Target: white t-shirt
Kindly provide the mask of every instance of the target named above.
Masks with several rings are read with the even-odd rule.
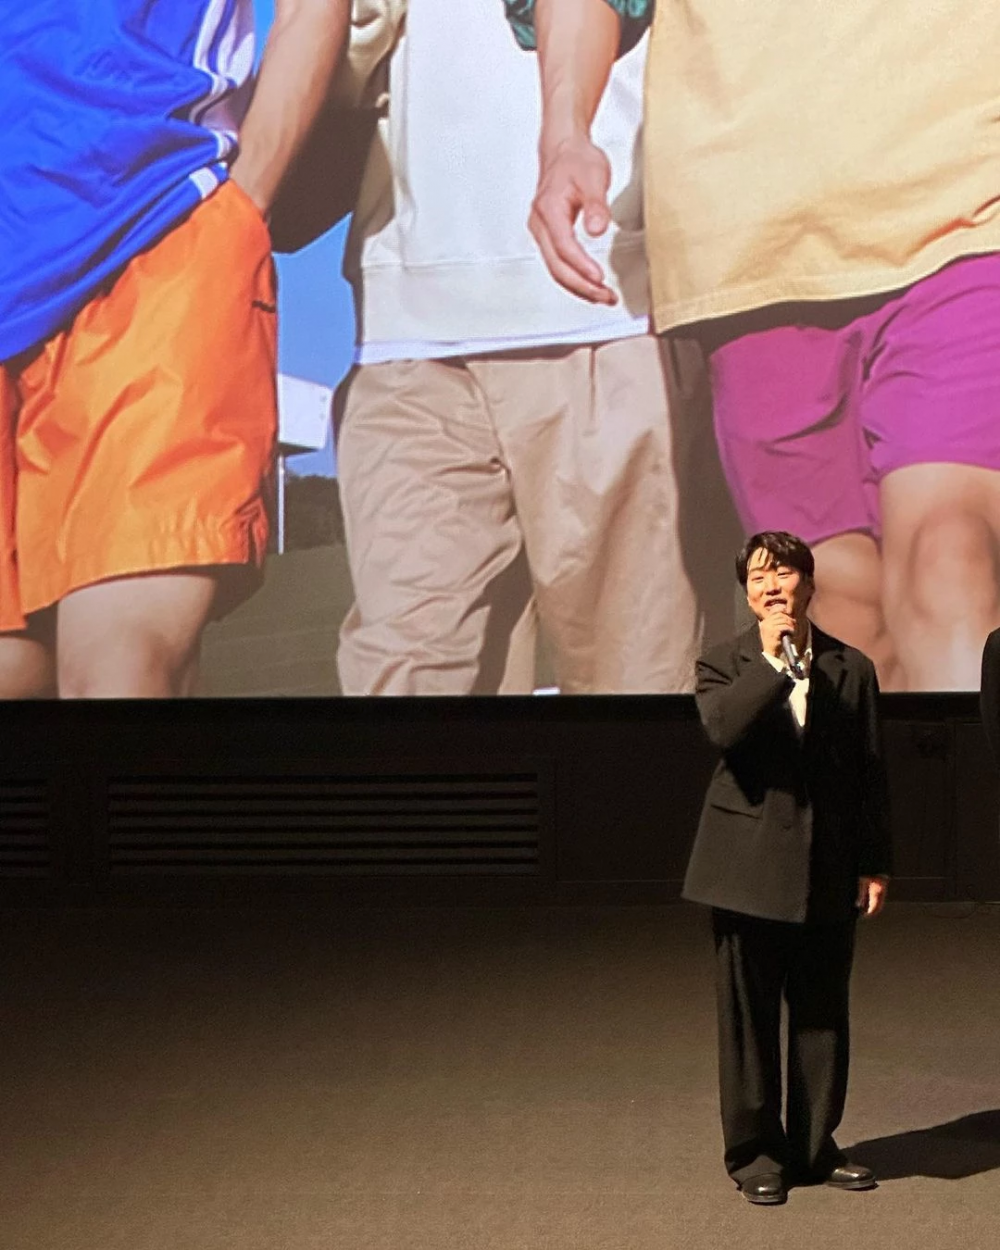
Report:
[[[643,231],[641,128],[646,39],[617,63],[595,122],[595,136],[613,166],[610,193],[613,223],[604,237],[585,241],[621,298],[617,307],[594,306],[566,292],[551,279],[526,224],[536,182],[540,97],[537,57],[518,48],[499,1],[408,0],[356,0],[348,73],[355,98],[386,100],[348,239],[344,269],[355,290],[360,361],[473,354],[563,343],[598,342],[648,331],[649,295]]]

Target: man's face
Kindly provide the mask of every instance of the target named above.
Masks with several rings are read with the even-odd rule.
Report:
[[[752,553],[747,569],[747,600],[750,608],[758,620],[762,620],[773,611],[782,610],[797,620],[803,619],[814,590],[813,580],[790,566],[779,562],[764,548],[759,548]]]

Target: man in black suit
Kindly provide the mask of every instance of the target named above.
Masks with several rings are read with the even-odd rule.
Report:
[[[868,1189],[876,1183],[870,1169],[850,1163],[833,1141],[847,1095],[849,988],[856,917],[877,915],[886,897],[890,854],[877,715],[877,679],[867,657],[812,625],[806,614],[814,589],[812,553],[802,540],[786,532],[752,535],[737,557],[737,574],[757,623],[733,639],[710,649],[697,663],[696,701],[706,732],[723,753],[707,793],[684,885],[684,898],[711,906],[717,958],[720,1089],[726,1168],[751,1203],[783,1203],[789,1184],[819,1181],[844,1189]],[[780,1023],[782,994],[788,1006],[787,1098],[783,1125]]]
[[[982,659],[980,703],[981,717],[984,728],[995,762],[1000,766],[1000,629],[995,629],[988,635],[984,647]]]

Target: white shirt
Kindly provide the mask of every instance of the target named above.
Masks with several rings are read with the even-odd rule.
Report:
[[[806,646],[800,658],[800,663],[805,675],[801,678],[796,677],[789,668],[783,656],[778,657],[762,652],[763,656],[776,671],[787,673],[794,680],[794,687],[789,696],[788,705],[797,731],[800,735],[805,727],[812,655],[812,643],[811,626],[808,626]]]
[[[580,244],[595,258],[620,301],[610,308],[581,300],[554,283],[526,226],[539,172],[535,142],[542,110],[537,58],[519,49],[499,3],[456,3],[452,0],[354,0],[349,50],[332,90],[339,103],[375,107],[379,115],[345,250],[344,271],[355,290],[359,363],[485,354],[555,345],[603,342],[647,332],[650,294],[644,231],[642,133],[647,36],[616,62],[593,124],[593,139],[611,163],[611,225],[596,239],[580,231]],[[442,49],[453,52],[442,72]]]

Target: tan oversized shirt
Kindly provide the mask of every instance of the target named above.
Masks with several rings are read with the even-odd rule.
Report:
[[[660,0],[653,27],[646,81],[646,211],[657,328],[791,300],[837,299],[891,290],[928,275],[958,256],[1000,249],[1000,8],[994,0]]]
[[[659,0],[653,16],[653,0],[607,0],[623,18],[623,38],[629,42],[652,17],[653,28],[647,65],[645,132],[645,208],[657,329],[789,301],[841,299],[893,290],[928,275],[959,256],[1000,250],[1000,7],[995,0]],[[506,0],[511,21],[523,44],[529,45],[534,0]]]

